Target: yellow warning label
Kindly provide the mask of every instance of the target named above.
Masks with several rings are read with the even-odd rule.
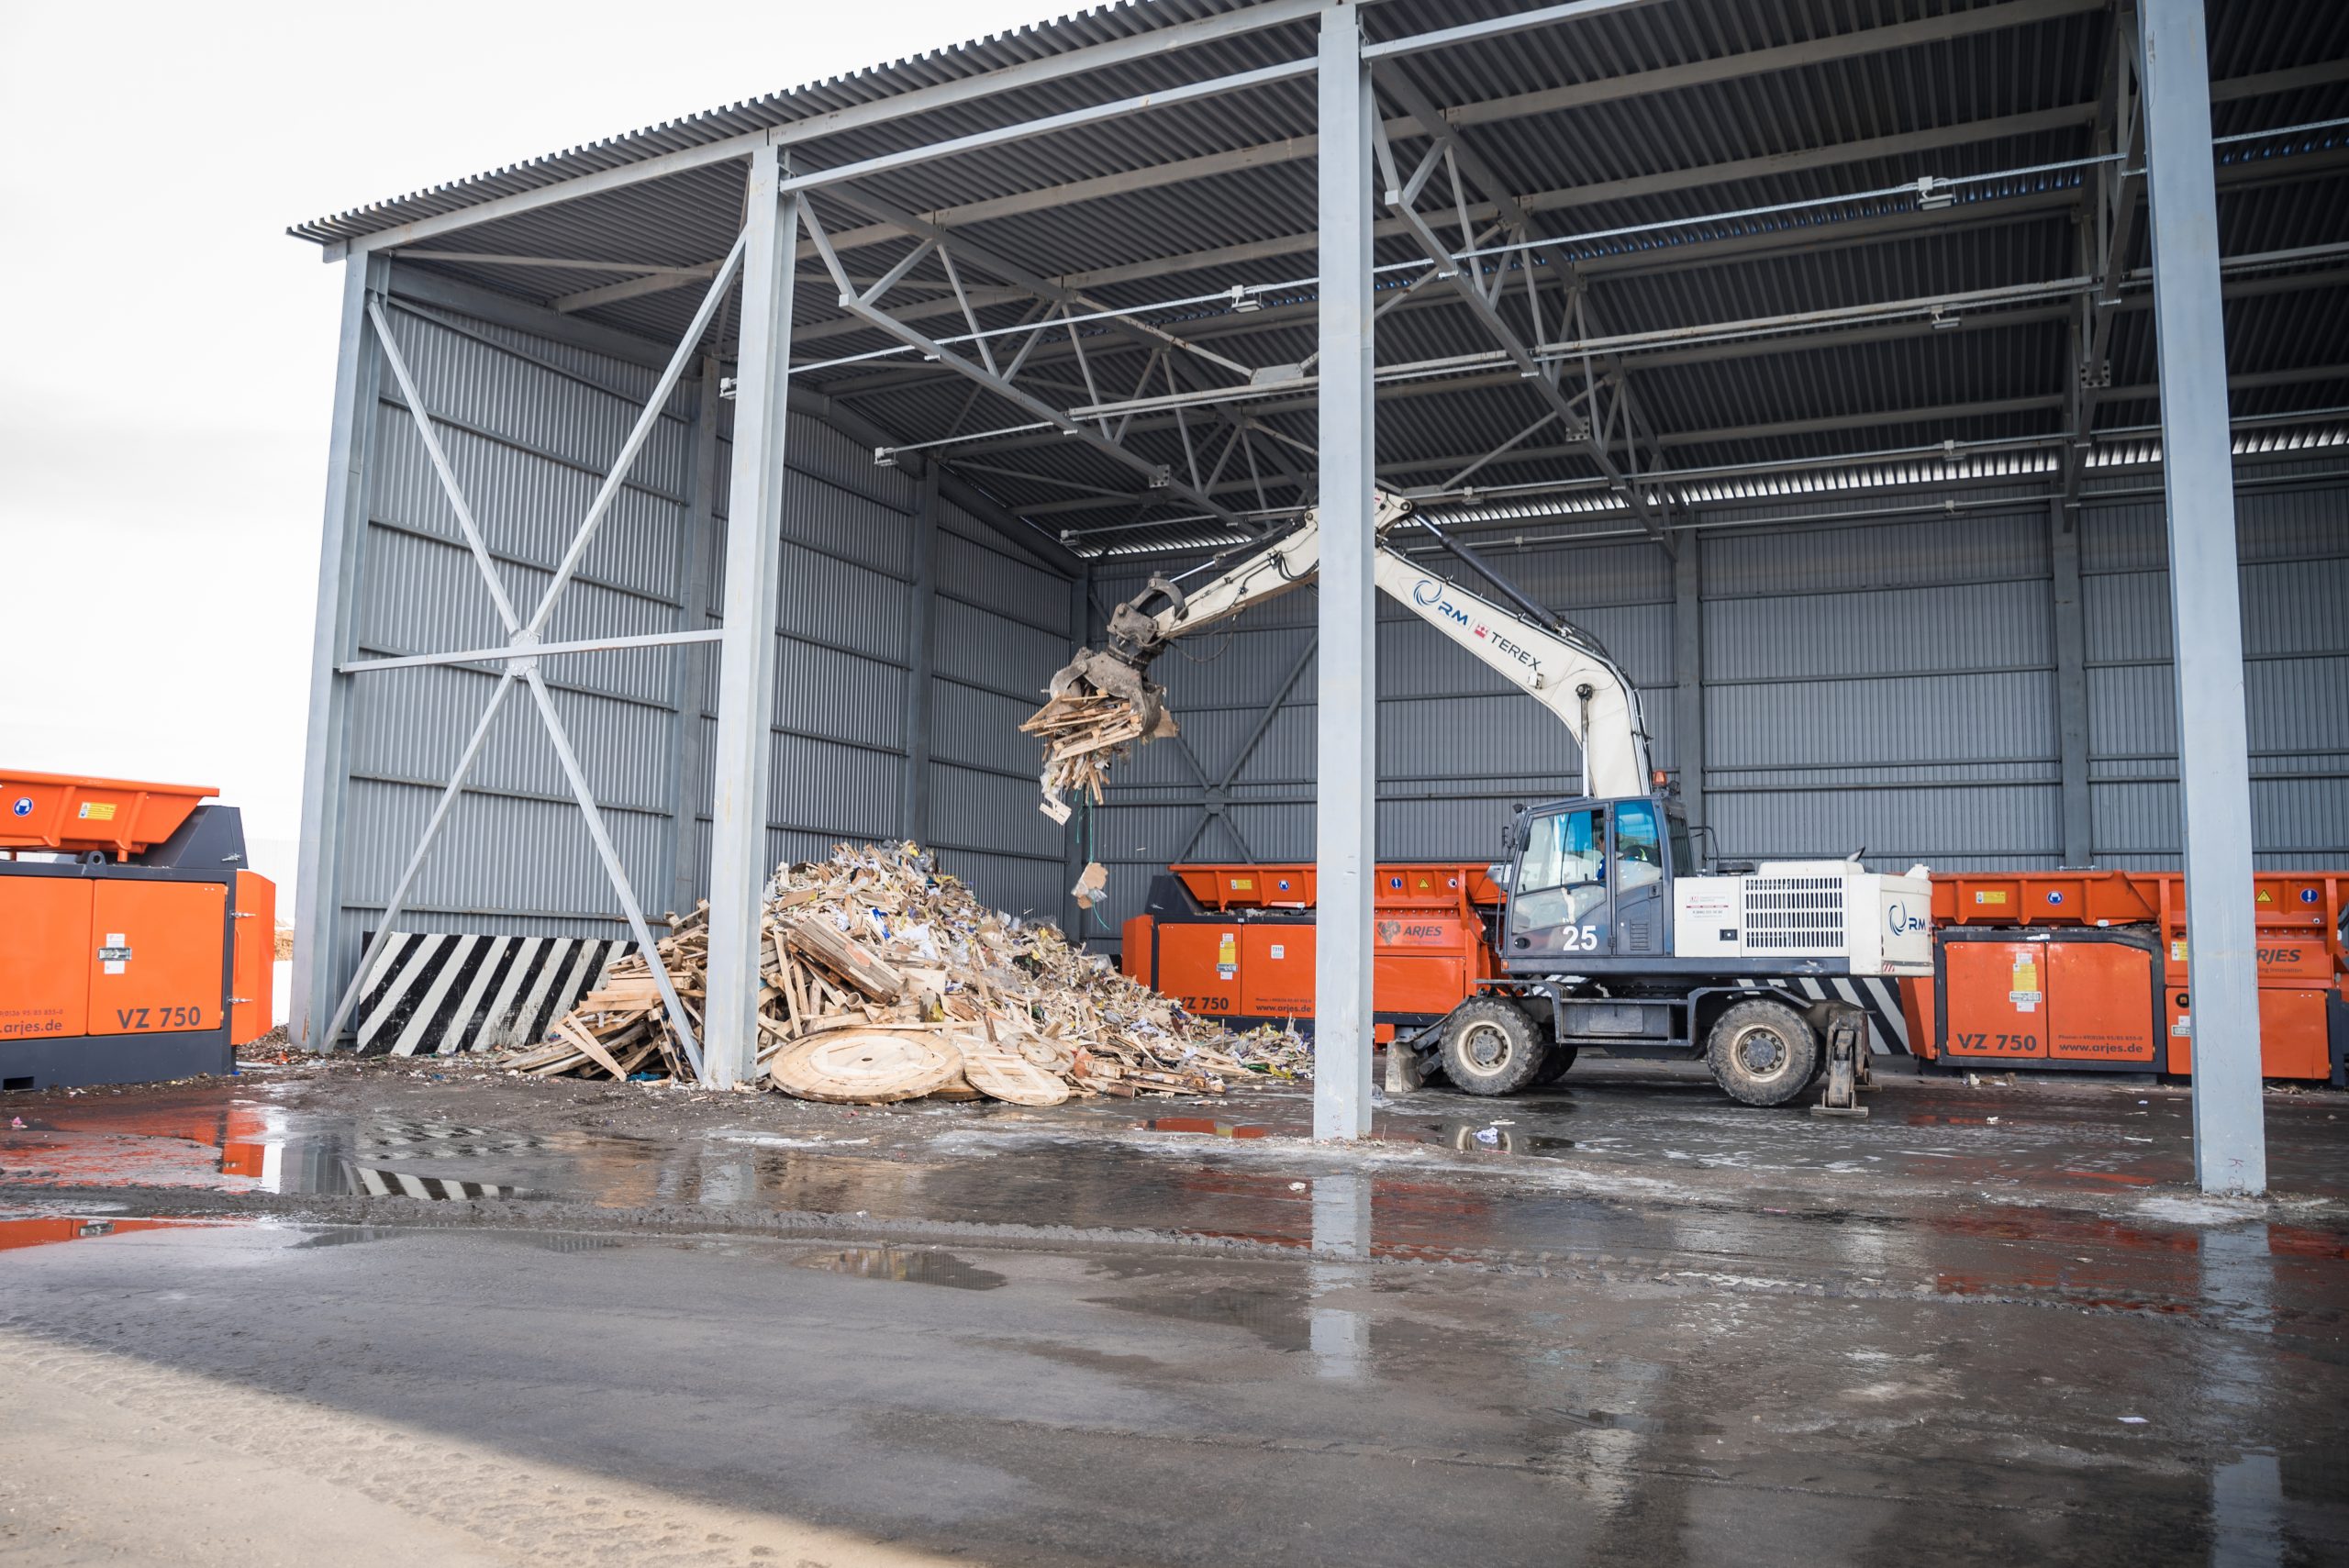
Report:
[[[113,803],[91,802],[86,801],[80,804],[78,814],[80,818],[87,820],[111,820],[116,817],[117,806]]]
[[[2004,890],[1976,890],[1975,894],[1975,901],[1977,906],[2005,906],[2009,901],[2008,893]]]
[[[2257,891],[2256,902],[2261,905],[2269,905],[2274,903],[2274,897],[2272,890],[2263,887]]]
[[[1227,931],[1220,934],[1217,960],[1218,975],[1220,980],[1230,981],[1236,977],[1237,964],[1237,952],[1236,933]]]
[[[2024,951],[2017,953],[2013,961],[2009,1001],[2020,1012],[2033,1012],[2043,999],[2038,960],[2035,951]]]
[[[1231,879],[1230,884],[1232,891],[1252,891],[1253,887],[1252,878],[1236,878]]]
[[[2180,963],[2186,962],[2188,956],[2188,941],[2183,939],[2173,939],[2171,945],[2171,962]]]

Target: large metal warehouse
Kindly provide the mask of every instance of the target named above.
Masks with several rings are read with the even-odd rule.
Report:
[[[1610,647],[1641,685],[1662,766],[1725,851],[1946,868],[2188,867],[2204,1028],[2196,1085],[2207,1160],[2259,1131],[2255,1019],[2229,1036],[2228,998],[2253,1015],[2247,875],[2349,857],[2349,8],[2320,0],[1595,0],[1529,8],[1485,0],[1137,0],[722,108],[296,226],[346,276],[311,702],[295,994],[296,1035],[328,1047],[368,932],[644,938],[643,918],[712,898],[712,996],[751,962],[753,894],[773,865],[848,839],[917,838],[996,906],[1070,920],[1102,950],[1171,860],[1319,861],[1322,894],[1320,1131],[1348,1136],[1367,1116],[1370,860],[1488,857],[1509,804],[1573,791],[1569,737],[1368,586],[1371,487],[1395,490]],[[1050,673],[1134,591],[1288,526],[1311,504],[1335,520],[1321,579],[1162,666],[1185,732],[1119,768],[1104,805],[1060,827],[1037,811],[1036,747],[1017,730]],[[715,1082],[741,1073],[753,1024],[714,1007],[702,1041]],[[1111,868],[1108,904],[1082,914],[1064,896],[1086,860]]]

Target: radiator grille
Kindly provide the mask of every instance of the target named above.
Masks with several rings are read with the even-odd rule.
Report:
[[[1748,950],[1809,950],[1844,951],[1844,879],[1838,876],[1749,877],[1744,884],[1744,941]]]

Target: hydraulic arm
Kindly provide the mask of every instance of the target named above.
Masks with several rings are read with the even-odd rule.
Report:
[[[1650,787],[1649,748],[1635,689],[1598,641],[1520,595],[1466,548],[1427,523],[1419,525],[1515,606],[1507,608],[1419,565],[1394,548],[1388,536],[1410,511],[1408,502],[1382,492],[1376,495],[1375,578],[1382,590],[1553,713],[1575,738],[1585,760],[1582,794],[1613,797],[1642,794]],[[1317,510],[1290,533],[1252,551],[1188,592],[1163,577],[1109,616],[1106,648],[1082,649],[1051,683],[1052,702],[1028,725],[1054,743],[1046,778],[1047,811],[1058,804],[1052,766],[1084,755],[1175,733],[1163,687],[1148,680],[1150,666],[1167,645],[1312,581],[1319,569],[1322,533]]]

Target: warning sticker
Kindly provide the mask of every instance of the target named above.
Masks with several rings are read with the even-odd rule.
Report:
[[[1976,906],[2004,906],[2009,901],[2006,890],[1976,890],[1974,896]]]
[[[116,803],[84,801],[79,805],[78,816],[81,819],[97,821],[112,820],[116,817],[117,807]]]
[[[1228,932],[1221,933],[1219,944],[1217,968],[1219,979],[1230,982],[1236,977],[1237,964],[1237,945],[1235,933]]]
[[[112,975],[126,973],[126,966],[132,957],[132,950],[128,944],[126,933],[114,932],[106,934],[105,945],[100,948],[97,955],[104,966],[104,973]]]
[[[2013,963],[2009,1001],[2019,1012],[2034,1012],[2044,997],[2040,984],[2039,962],[2035,953],[2025,951],[2016,954]]]

